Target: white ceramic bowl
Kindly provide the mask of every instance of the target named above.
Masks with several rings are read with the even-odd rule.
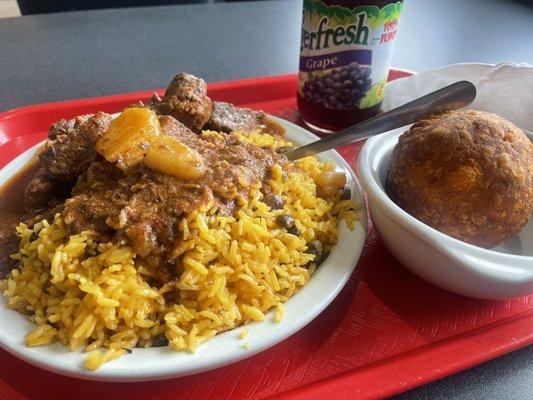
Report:
[[[317,157],[323,161],[330,161],[347,174],[347,184],[351,187],[353,199],[364,206],[358,212],[360,221],[353,230],[349,230],[341,223],[339,242],[305,287],[286,303],[284,319],[279,323],[273,322],[272,312],[268,313],[265,322],[248,324],[249,335],[245,340],[239,339],[240,328],[220,334],[200,346],[196,353],[176,352],[167,347],[144,349],[134,349],[132,353],[102,366],[99,370],[92,372],[86,371],[82,365],[87,353],[69,351],[59,344],[41,347],[29,348],[24,345],[24,336],[34,327],[25,316],[6,308],[4,297],[0,295],[0,346],[16,356],[32,364],[61,374],[92,380],[115,381],[147,381],[188,375],[219,367],[251,356],[272,346],[288,337],[310,322],[329,305],[343,287],[352,273],[359,258],[366,236],[367,216],[361,189],[351,168],[337,152],[329,151]],[[287,129],[287,138],[297,144],[302,145],[318,139],[315,135],[289,122],[272,117]],[[0,171],[0,184],[4,182],[23,166],[34,154],[38,145],[21,155]],[[246,342],[249,346],[248,351],[242,347]]]
[[[390,199],[384,190],[385,180],[388,171],[390,155],[399,137],[407,128],[402,128],[371,138],[365,143],[358,160],[361,183],[368,194],[368,200],[371,217],[385,244],[391,253],[410,270],[424,279],[444,289],[466,296],[488,299],[501,299],[521,296],[533,293],[533,220],[528,223],[521,232],[502,245],[492,249],[486,249],[471,245],[448,236],[426,225],[405,212]]]

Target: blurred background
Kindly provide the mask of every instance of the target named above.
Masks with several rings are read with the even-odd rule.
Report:
[[[4,0],[0,0],[0,18],[20,16],[21,15],[80,10],[111,8],[150,6],[178,4],[194,4],[223,2],[227,0],[95,0]]]
[[[192,4],[211,3],[237,1],[242,0],[95,0],[0,0],[0,18],[16,17],[22,15],[37,14],[57,12],[94,9],[111,8],[136,7],[164,5]]]
[[[0,0],[0,18],[14,17],[22,15],[69,11],[110,8],[136,7],[164,5],[192,4],[211,3],[239,1],[255,1],[253,0]],[[527,4],[533,6],[533,0],[508,0],[506,1]],[[439,3],[445,0],[429,0],[429,2]]]

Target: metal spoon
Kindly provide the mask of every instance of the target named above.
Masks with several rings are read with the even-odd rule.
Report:
[[[433,92],[361,123],[343,130],[337,133],[301,147],[284,153],[291,160],[295,160],[348,144],[413,123],[432,114],[436,114],[464,107],[472,103],[476,96],[476,88],[470,81],[460,81]]]

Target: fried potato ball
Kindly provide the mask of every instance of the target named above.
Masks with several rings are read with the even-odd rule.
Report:
[[[386,184],[387,192],[394,202],[411,215],[430,226],[446,234],[469,243],[488,248],[499,244],[520,231],[533,213],[533,145],[530,139],[512,123],[492,113],[469,110],[460,110],[448,112],[421,120],[400,136],[399,141],[392,152]]]

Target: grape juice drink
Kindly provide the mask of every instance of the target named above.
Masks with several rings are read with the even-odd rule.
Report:
[[[379,111],[385,91],[396,30],[403,7],[403,1],[308,0],[304,0],[299,74],[298,103],[300,114],[306,124],[319,133],[328,134],[355,124],[376,115]]]

